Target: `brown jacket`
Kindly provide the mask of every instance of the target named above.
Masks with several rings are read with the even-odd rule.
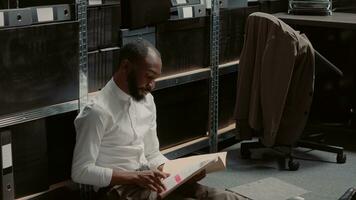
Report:
[[[251,138],[253,132],[258,132],[262,137],[262,142],[267,146],[273,146],[275,143],[289,145],[295,143],[301,134],[305,126],[312,99],[314,84],[314,68],[315,64],[313,47],[305,35],[299,33],[283,22],[275,17],[269,14],[257,12],[252,14],[248,17],[245,29],[245,41],[240,59],[237,87],[237,94],[235,111],[236,125],[238,129],[238,137],[241,139],[247,139]]]

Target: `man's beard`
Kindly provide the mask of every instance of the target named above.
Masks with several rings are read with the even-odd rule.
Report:
[[[137,80],[134,71],[131,71],[128,76],[128,87],[129,93],[132,98],[137,101],[140,101],[144,99],[146,94],[143,94],[140,90],[137,84]]]

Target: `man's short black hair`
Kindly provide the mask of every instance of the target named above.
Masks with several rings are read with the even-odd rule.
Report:
[[[136,62],[142,60],[147,56],[149,49],[152,49],[160,58],[160,54],[158,51],[151,43],[144,39],[141,38],[130,42],[126,44],[121,48],[119,58],[119,62],[118,66],[116,70],[117,70],[120,65],[121,65],[122,61],[126,60],[126,59],[130,61],[131,62]]]

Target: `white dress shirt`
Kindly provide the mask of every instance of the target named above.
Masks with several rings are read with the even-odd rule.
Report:
[[[72,166],[72,178],[75,182],[92,185],[99,187],[104,187],[109,185],[112,177],[113,169],[124,171],[134,171],[145,165],[152,169],[156,168],[168,160],[159,152],[159,144],[156,131],[156,110],[153,97],[150,93],[140,102],[134,100],[117,86],[112,78],[103,89],[99,93],[94,100],[89,103],[79,114],[75,120],[75,125],[77,134]]]

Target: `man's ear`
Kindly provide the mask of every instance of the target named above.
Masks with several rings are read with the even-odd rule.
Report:
[[[123,71],[126,75],[130,73],[132,66],[131,62],[127,59],[126,59],[122,61],[120,67],[121,67]]]

